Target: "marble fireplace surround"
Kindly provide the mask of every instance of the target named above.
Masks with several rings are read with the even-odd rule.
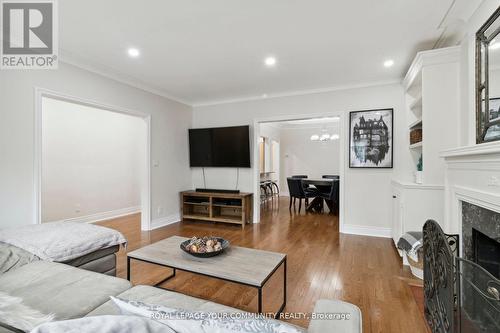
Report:
[[[445,151],[440,154],[445,160],[446,169],[445,172],[445,220],[441,225],[445,233],[460,235],[460,255],[464,256],[463,238],[462,229],[462,203],[465,202],[485,209],[500,214],[500,142],[484,144],[464,147]]]
[[[468,260],[475,261],[474,257],[473,240],[473,228],[490,238],[495,240],[500,243],[500,214],[466,202],[462,202],[463,213],[462,226],[462,234],[461,241],[463,245],[463,257]]]

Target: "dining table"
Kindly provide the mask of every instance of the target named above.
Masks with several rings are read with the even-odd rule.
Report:
[[[333,185],[335,181],[339,181],[336,179],[323,178],[319,179],[305,178],[301,180],[303,185],[304,186],[311,186],[315,187],[318,192],[325,193],[330,193]],[[332,200],[326,199],[319,195],[315,197],[306,207],[306,212],[322,212],[324,209],[324,203],[325,201],[331,212],[333,211],[334,204]]]

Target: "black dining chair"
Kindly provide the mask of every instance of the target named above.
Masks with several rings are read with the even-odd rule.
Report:
[[[303,178],[288,177],[287,180],[289,190],[290,200],[289,208],[291,211],[292,203],[293,199],[294,210],[295,208],[296,199],[299,199],[299,214],[301,209],[302,204],[302,199],[305,199],[305,203],[307,206],[308,199],[318,196],[319,192],[309,189],[303,187],[302,180]]]
[[[339,175],[322,175],[322,178],[325,179],[339,179]]]
[[[307,179],[308,177],[308,175],[293,175],[290,177],[294,178],[301,179]],[[302,186],[304,189],[305,190],[309,189],[311,187],[307,184],[303,184]],[[306,197],[306,206],[308,203],[308,201]]]
[[[326,202],[330,210],[330,213],[334,213],[334,214],[338,213],[339,205],[339,180],[337,179],[333,179],[331,188],[329,192],[320,192],[319,196],[323,198]]]

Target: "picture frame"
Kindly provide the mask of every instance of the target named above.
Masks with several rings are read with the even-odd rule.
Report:
[[[379,109],[356,111],[349,112],[349,168],[362,168],[385,169],[393,168],[393,144],[394,112],[393,108],[388,108],[384,109]]]

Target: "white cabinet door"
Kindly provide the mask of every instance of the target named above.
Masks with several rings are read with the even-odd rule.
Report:
[[[402,234],[403,230],[403,220],[402,203],[401,192],[393,188],[392,197],[392,237],[396,245]]]

